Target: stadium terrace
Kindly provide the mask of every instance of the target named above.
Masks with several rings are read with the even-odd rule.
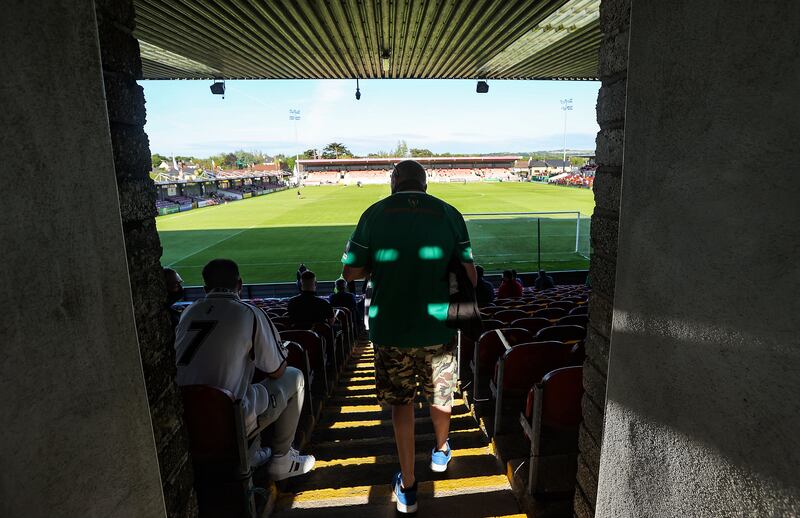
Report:
[[[707,0],[96,0],[85,2],[3,2],[0,20],[3,169],[27,182],[4,182],[0,223],[0,315],[0,513],[3,518],[87,517],[216,518],[386,517],[420,508],[420,517],[698,518],[800,516],[800,182],[786,174],[753,174],[758,160],[786,163],[799,146],[800,10],[795,2]],[[446,89],[461,79],[482,102],[506,95],[500,81],[543,81],[552,113],[531,110],[527,99],[501,97],[515,121],[556,129],[572,107],[569,80],[597,88],[595,164],[577,171],[516,157],[423,157],[431,198],[415,189],[390,195],[388,172],[397,158],[303,161],[292,178],[265,168],[207,172],[170,166],[151,177],[153,157],[144,124],[160,117],[142,81],[190,81],[214,102],[234,92],[231,80],[339,80],[343,82],[435,80]],[[364,328],[369,322],[391,322],[383,341],[406,335],[408,346],[425,325],[442,332],[408,355],[371,342]],[[426,412],[411,364],[446,388],[433,394],[449,411]],[[239,382],[177,380],[198,353],[211,353],[202,365]],[[403,182],[394,184],[423,188],[420,168],[408,163]],[[378,386],[396,378],[399,395],[378,405]],[[247,141],[248,114],[227,138]],[[365,287],[360,280],[375,273],[393,288]],[[533,271],[553,263],[579,265],[560,272]],[[247,283],[259,273],[292,282]],[[197,127],[217,124],[203,114],[185,121]],[[429,301],[406,286],[436,288]],[[475,256],[503,274],[471,266]],[[203,285],[183,290],[181,274]],[[363,104],[359,93],[334,102]],[[370,109],[383,128],[393,123]],[[163,215],[204,204],[214,207]]]

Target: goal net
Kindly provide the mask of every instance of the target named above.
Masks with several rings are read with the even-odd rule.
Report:
[[[560,211],[556,212],[473,213],[464,214],[471,240],[476,262],[484,267],[487,272],[495,272],[507,269],[515,269],[519,271],[534,271],[539,269],[556,270],[587,269],[590,255],[590,217],[582,214],[578,211]]]

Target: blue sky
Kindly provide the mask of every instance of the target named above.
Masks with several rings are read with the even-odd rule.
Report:
[[[568,149],[593,149],[597,125],[594,113],[599,82],[533,81],[491,81],[489,94],[476,94],[473,80],[364,80],[360,82],[362,99],[355,101],[355,80],[274,80],[270,81],[227,81],[225,100],[209,92],[210,81],[140,81],[145,91],[147,114],[146,130],[153,153],[203,156],[240,149],[290,154],[310,148],[321,148],[333,141],[342,142],[358,155],[394,148],[398,140],[403,139],[412,147],[427,148],[435,152],[474,153],[561,149],[563,139],[563,113],[560,109],[559,99],[572,97],[574,109],[568,113],[567,144]],[[290,107],[301,110],[296,143],[293,123],[287,118]]]

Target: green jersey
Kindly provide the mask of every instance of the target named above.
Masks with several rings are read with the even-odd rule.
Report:
[[[449,285],[448,264],[453,257],[464,263],[473,263],[471,246],[466,225],[462,216],[453,206],[423,192],[407,191],[396,193],[374,204],[363,213],[342,257],[343,264],[353,267],[366,267],[371,274],[373,291],[369,313],[370,339],[377,345],[405,348],[430,346],[449,342],[456,331],[445,324],[449,306]]]

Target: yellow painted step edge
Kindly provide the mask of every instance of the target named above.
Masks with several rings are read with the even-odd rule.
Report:
[[[279,496],[279,507],[288,508],[301,508],[328,507],[341,505],[346,501],[348,505],[373,502],[377,499],[384,499],[388,502],[392,496],[392,489],[388,483],[378,485],[323,489],[304,491],[295,495],[289,494],[283,494]],[[418,494],[424,495],[443,496],[450,494],[469,494],[509,489],[510,485],[505,475],[490,475],[474,477],[420,482],[418,486]]]
[[[315,469],[333,467],[363,465],[397,463],[398,459],[396,455],[382,455],[380,456],[352,457],[353,458],[336,459],[325,461],[317,460],[315,464]],[[493,456],[493,454],[488,446],[483,447],[460,449],[452,449],[453,458],[458,458],[484,455]],[[430,458],[430,453],[420,453],[415,456],[416,460],[424,460]]]
[[[338,421],[328,424],[321,424],[319,430],[330,430],[356,428],[364,428],[385,426],[384,427],[392,425],[392,419],[373,419],[369,420]],[[453,414],[452,419],[460,420],[468,417],[472,417],[470,413],[465,412],[460,414]],[[416,421],[424,423],[431,421],[428,417],[417,417]]]
[[[384,408],[379,405],[354,405],[344,406],[332,405],[324,410],[334,413],[339,414],[360,413],[375,412],[384,410]],[[464,405],[463,399],[454,399],[453,408],[459,407]],[[345,398],[360,397],[358,396],[345,396]],[[464,411],[468,413],[469,409]]]

